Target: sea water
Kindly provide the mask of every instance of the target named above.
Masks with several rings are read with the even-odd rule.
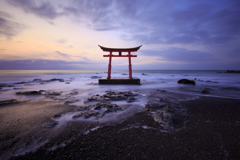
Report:
[[[0,83],[7,84],[13,84],[15,87],[3,87],[0,91],[0,100],[15,99],[24,99],[24,96],[16,96],[16,91],[48,90],[55,91],[69,92],[74,89],[81,90],[81,92],[78,96],[88,97],[88,95],[99,94],[109,90],[114,91],[130,91],[146,89],[156,89],[165,90],[171,92],[201,96],[207,96],[240,99],[240,74],[234,73],[219,73],[215,70],[139,70],[133,71],[133,77],[138,77],[141,81],[141,85],[98,85],[98,78],[94,79],[91,76],[107,77],[107,72],[103,70],[0,70]],[[54,82],[43,84],[35,83],[37,84],[14,84],[14,83],[31,81],[35,79],[49,80],[54,78],[63,79],[70,82],[69,84],[58,82]],[[128,71],[120,70],[116,71],[112,71],[111,77],[128,77]],[[187,79],[196,81],[196,85],[177,84],[179,79]],[[201,92],[205,88],[210,92],[204,95]],[[22,88],[19,90],[14,90],[14,88]]]

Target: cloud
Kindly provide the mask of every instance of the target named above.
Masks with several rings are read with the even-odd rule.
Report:
[[[52,20],[57,18],[58,17],[63,15],[63,13],[57,12],[56,8],[49,2],[44,1],[26,0],[7,0],[8,3],[18,8],[24,9],[23,10],[27,13],[31,13],[37,16],[48,19]]]
[[[23,9],[25,12],[33,14],[40,17],[52,20],[62,16],[70,16],[79,22],[84,24],[89,28],[98,31],[121,31],[126,34],[122,36],[126,40],[138,41],[142,44],[191,44],[195,43],[208,44],[222,44],[230,41],[236,39],[240,32],[240,21],[239,17],[240,13],[240,3],[237,1],[225,1],[221,2],[217,1],[190,1],[180,0],[176,1],[172,0],[168,1],[152,1],[140,0],[136,1],[120,0],[69,0],[67,4],[65,1],[60,0],[56,2],[38,0],[40,1],[26,0],[7,0],[8,3],[16,7]]]
[[[158,59],[170,62],[174,62],[191,63],[200,63],[204,62],[205,63],[209,63],[215,61],[216,61],[216,57],[210,54],[205,52],[201,52],[196,50],[188,50],[183,48],[179,48],[174,47],[164,50],[157,51],[153,50],[141,50],[141,55],[150,56],[154,56],[159,57]]]
[[[101,1],[95,0],[80,0],[82,1],[71,0],[69,4],[62,7],[66,16],[67,15],[72,16],[80,22],[85,23],[88,28],[99,31],[119,30],[125,32],[124,40],[128,40],[137,41],[144,44],[191,44],[195,43],[208,44],[222,44],[235,39],[240,32],[240,21],[239,17],[240,13],[240,3],[236,1],[228,1],[224,2],[214,1],[209,2],[201,1],[191,1],[187,3],[181,0],[177,1],[151,1],[141,0],[137,1],[121,0],[122,1],[114,0],[105,0]]]
[[[191,3],[185,7],[181,8],[177,2],[176,5],[171,5],[167,11],[162,8],[165,6],[158,6],[156,10],[156,8],[152,8],[152,14],[144,14],[147,12],[144,11],[140,14],[138,23],[143,22],[143,24],[148,26],[149,29],[143,30],[137,26],[134,26],[135,30],[132,34],[132,40],[137,40],[145,44],[191,44],[195,43],[206,44],[216,44],[225,43],[236,38],[236,35],[239,35],[240,31],[240,20],[238,15],[240,15],[240,10],[239,5],[232,4],[228,4],[225,6],[221,6],[220,10],[216,5],[204,4],[193,4]]]
[[[68,41],[65,39],[57,39],[56,42],[62,44],[66,43]]]
[[[103,31],[114,30],[118,28],[118,26],[115,22],[119,20],[116,18],[116,14],[113,9],[114,1],[115,0],[100,0],[102,1],[96,0],[90,0],[92,1],[86,0],[77,1],[75,0],[70,0],[70,2],[68,6],[63,7],[64,12],[68,15],[72,16],[77,19],[83,23],[89,28],[94,29],[92,30]]]
[[[88,63],[79,61],[80,62],[70,62],[59,60],[44,60],[39,59],[35,60],[18,60],[8,61],[0,60],[0,70],[29,70],[29,69],[33,70],[37,69],[36,70],[58,70],[75,69],[80,69],[84,68],[85,65],[88,65]]]
[[[56,51],[54,52],[63,57],[69,57],[72,56],[64,53],[58,52],[60,51]]]
[[[12,20],[14,18],[5,12],[0,11],[0,37],[2,36],[7,38],[8,39],[14,38],[13,37],[18,35],[21,31],[23,31],[25,27],[24,25],[19,23]]]

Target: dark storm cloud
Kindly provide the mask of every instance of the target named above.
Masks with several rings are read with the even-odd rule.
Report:
[[[70,4],[63,8],[66,15],[71,15],[78,19],[83,20],[89,28],[99,31],[114,30],[120,30],[126,33],[124,37],[128,36],[126,39],[135,41],[136,40],[144,44],[189,44],[193,43],[210,44],[218,44],[227,42],[235,39],[240,32],[240,3],[236,1],[224,1],[226,2],[213,1],[209,2],[205,1],[172,1],[174,0],[166,1],[153,1],[141,0],[135,1],[123,0],[119,1],[115,0],[105,0],[101,1],[95,0],[82,0],[80,1],[72,0]]]
[[[8,38],[6,39],[10,39],[15,36],[19,34],[25,27],[24,25],[19,23],[12,20],[11,21],[12,17],[10,15],[4,12],[0,11],[0,37],[2,36]]]
[[[154,56],[160,57],[162,58],[158,60],[174,61],[191,63],[212,62],[216,60],[216,57],[208,53],[202,52],[195,50],[189,50],[182,48],[177,48],[173,47],[168,49],[159,51],[147,50],[142,50],[141,52],[142,54],[140,55],[150,56]]]
[[[10,70],[8,69],[15,70],[29,70],[29,69],[33,70],[37,69],[44,70],[50,70],[48,69],[57,70],[74,69],[78,69],[80,68],[75,65],[84,64],[89,64],[85,62],[69,62],[58,60],[22,60],[6,61],[0,60],[0,70]]]
[[[18,8],[24,9],[23,10],[27,13],[31,13],[37,16],[44,18],[53,20],[54,19],[64,14],[62,13],[57,12],[55,7],[50,3],[45,1],[25,0],[7,0],[8,3]]]
[[[240,28],[240,8],[239,4],[228,4],[225,6],[221,6],[220,10],[214,5],[193,4],[180,9],[175,6],[171,6],[168,11],[162,10],[161,6],[159,6],[159,10],[153,10],[154,14],[143,14],[140,19],[145,21],[144,25],[147,24],[151,29],[147,32],[136,27],[136,32],[133,33],[132,39],[137,39],[137,40],[146,44],[158,43],[165,44],[188,44],[192,43],[211,44],[215,44],[224,43],[235,39],[238,34],[239,36]]]

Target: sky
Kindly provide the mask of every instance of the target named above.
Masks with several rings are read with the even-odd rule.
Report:
[[[132,70],[240,70],[240,1],[236,0],[130,0],[30,0],[0,0],[0,70],[16,69],[31,70],[101,70],[107,70],[108,64],[108,58],[102,56],[108,54],[108,52],[103,52],[98,45],[113,48],[127,48],[136,47],[142,45],[138,52],[131,53],[138,56],[132,58]],[[112,70],[128,70],[128,58],[114,57],[112,60]]]

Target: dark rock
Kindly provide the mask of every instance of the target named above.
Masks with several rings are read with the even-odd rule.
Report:
[[[188,84],[195,85],[195,82],[192,80],[184,79],[182,79],[177,82],[183,84]]]
[[[12,84],[0,84],[0,87],[14,87],[14,85]]]
[[[174,128],[175,127],[177,128],[183,126],[185,122],[185,119],[188,115],[188,113],[179,106],[174,106],[171,104],[167,104],[165,103],[167,100],[160,100],[160,102],[156,101],[150,101],[146,104],[145,109],[144,109],[146,113],[151,115],[155,121],[155,122],[159,123],[161,127],[165,130],[170,130]],[[161,101],[165,101],[163,102]]]
[[[51,92],[47,91],[46,94],[46,95],[53,96],[60,96],[61,94],[61,92]]]
[[[142,73],[142,75],[146,75],[148,74]]]
[[[54,118],[60,118],[62,116],[59,114],[57,114],[52,117]]]
[[[80,100],[70,100],[68,101],[67,101],[63,104],[68,104],[78,102]]]
[[[162,109],[164,107],[166,107],[166,105],[159,104],[158,102],[154,101],[149,101],[145,106],[145,107],[144,111],[147,112],[151,112]]]
[[[66,82],[65,84],[70,84],[70,82]]]
[[[227,71],[223,73],[240,73],[240,71],[232,70],[227,70]]]
[[[6,100],[0,101],[0,106],[3,105],[11,104],[18,103],[20,103],[15,99],[9,99],[11,100]]]
[[[85,111],[90,109],[92,107],[88,106],[79,106],[78,109],[78,111]]]
[[[134,97],[130,97],[128,98],[127,99],[128,104],[129,103],[135,101],[135,98]]]
[[[47,122],[42,125],[43,128],[53,128],[59,123],[57,122],[53,121],[55,122]]]
[[[222,90],[229,90],[236,91],[240,91],[240,88],[236,87],[222,87]]]
[[[158,111],[154,113],[153,112],[153,117],[155,121],[159,123],[164,129],[172,129],[173,127],[173,122],[172,115],[170,113],[163,111]]]
[[[41,95],[43,94],[39,91],[27,91],[23,92],[16,92],[17,96],[18,94],[29,95]]]
[[[138,95],[138,94],[130,92],[119,92],[105,91],[108,93],[104,94],[102,95],[104,96],[100,96],[99,94],[94,95],[86,100],[89,101],[107,101],[111,100],[113,101],[116,100],[114,101],[123,100],[127,100],[128,97],[133,97]]]
[[[92,76],[91,79],[98,79],[103,77],[96,76]]]
[[[206,88],[204,88],[201,92],[202,94],[206,94],[211,92]]]
[[[59,79],[53,78],[54,79],[50,79],[50,81],[55,81],[64,82],[64,80],[63,79]]]
[[[127,75],[129,74],[123,73],[121,74],[123,75]]]
[[[12,88],[15,90],[24,89],[22,88],[14,87],[16,88]]]
[[[168,92],[165,90],[158,90],[160,89],[156,90],[162,93]]]
[[[214,81],[211,82],[214,83],[218,83],[220,82]]]
[[[85,111],[80,113],[73,116],[72,119],[81,118],[79,117],[84,117],[86,119],[91,118],[89,117],[95,116],[96,117],[99,113],[95,111],[91,110],[89,111]]]
[[[98,85],[98,83],[90,82],[92,83],[88,83],[88,85]]]
[[[35,79],[31,82],[41,82],[43,80],[41,79]]]
[[[208,81],[204,81],[207,82],[213,82],[209,80],[206,80]]]
[[[17,83],[13,83],[16,84],[25,84],[30,82],[15,82]]]

